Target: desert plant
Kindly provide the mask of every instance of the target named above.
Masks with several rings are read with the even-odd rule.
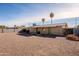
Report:
[[[71,40],[78,41],[79,39],[77,36],[70,34],[66,36],[66,39]]]

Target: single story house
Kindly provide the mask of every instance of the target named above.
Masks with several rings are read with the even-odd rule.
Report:
[[[30,32],[30,33],[35,34],[49,34],[60,35],[64,35],[64,28],[68,28],[67,24],[65,23],[57,23],[59,24],[54,24],[42,25],[35,26],[27,27],[27,30],[31,31]]]

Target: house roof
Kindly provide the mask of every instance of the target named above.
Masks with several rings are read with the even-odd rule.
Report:
[[[58,23],[54,24],[49,24],[43,25],[31,26],[31,28],[43,27],[54,27],[65,26],[68,24],[66,23]]]

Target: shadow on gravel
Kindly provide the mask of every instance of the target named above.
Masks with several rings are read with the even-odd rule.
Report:
[[[53,38],[60,37],[64,37],[66,36],[54,35],[42,34],[29,34],[31,33],[27,34],[26,32],[22,32],[20,33],[19,33],[16,35],[27,36],[25,37],[30,36],[37,36],[42,37]]]
[[[44,34],[33,34],[34,36],[45,37],[51,38],[62,37],[66,37],[61,35],[56,35]]]
[[[17,33],[17,35],[26,36],[31,36],[31,33],[30,35],[29,30],[23,29]]]
[[[75,40],[69,39],[65,38],[70,41],[74,41],[79,42],[79,40]]]
[[[32,35],[24,33],[19,33],[16,35],[24,36],[28,37],[26,36],[32,36]]]
[[[44,37],[53,38],[60,37],[64,37],[66,36],[59,35],[47,34],[35,34],[37,33],[33,34],[35,33],[30,33],[30,31],[25,29],[21,29],[23,30],[19,31],[17,35],[26,36],[26,37],[29,36],[35,36]]]
[[[73,41],[79,42],[79,40],[71,40],[68,39],[66,40]]]
[[[41,34],[39,35],[34,35],[36,36],[43,37],[52,38],[56,38],[56,36],[54,35],[49,35]]]

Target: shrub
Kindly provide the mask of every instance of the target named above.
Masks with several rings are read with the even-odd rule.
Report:
[[[77,36],[69,34],[69,35],[66,36],[66,39],[71,40],[79,40],[79,38]]]

